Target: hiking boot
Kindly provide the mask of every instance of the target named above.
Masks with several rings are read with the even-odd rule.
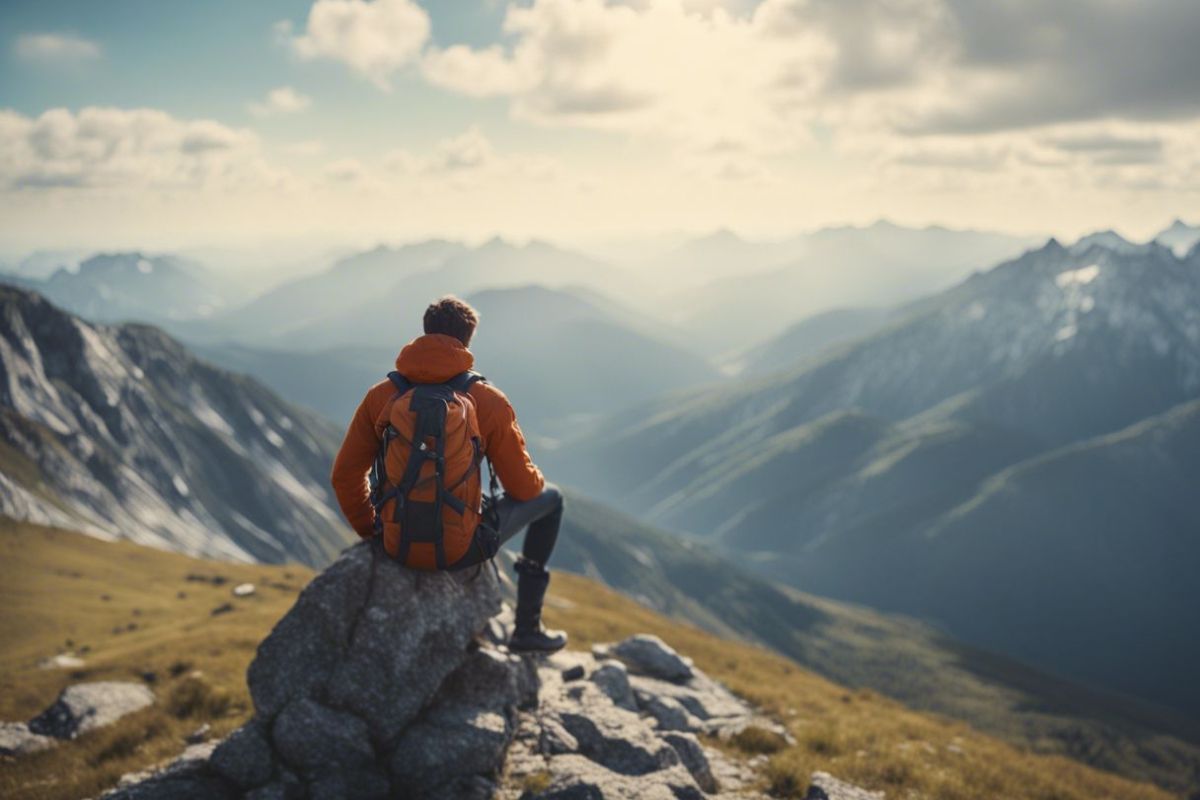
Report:
[[[515,652],[534,652],[551,653],[562,649],[567,644],[567,635],[561,631],[545,629],[541,621],[541,611],[550,576],[540,563],[521,557],[513,568],[518,573],[517,602],[514,630],[509,642],[509,649]]]

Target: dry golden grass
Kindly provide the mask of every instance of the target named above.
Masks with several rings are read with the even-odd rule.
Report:
[[[96,796],[124,774],[179,754],[186,736],[207,722],[216,736],[232,730],[249,715],[250,703],[243,675],[258,642],[290,605],[312,572],[304,567],[270,567],[207,562],[124,543],[107,543],[76,534],[0,520],[0,701],[0,720],[26,720],[41,711],[69,684],[97,680],[148,680],[158,699],[155,706],[125,718],[110,727],[49,750],[0,764],[0,798],[57,800]],[[74,651],[86,661],[81,670],[41,669],[38,662],[65,651]],[[258,594],[244,599],[233,598],[231,588],[241,582],[256,583]],[[224,577],[222,585],[187,578],[191,576]],[[211,610],[228,602],[234,610],[213,617]]]
[[[0,797],[15,800],[66,800],[97,795],[125,773],[165,760],[183,750],[185,736],[207,721],[218,736],[238,726],[251,711],[243,675],[257,644],[289,606],[312,572],[302,567],[267,567],[206,562],[123,543],[105,543],[79,535],[0,520],[0,719],[26,720],[46,706],[64,686],[86,680],[145,680],[151,673],[158,703],[107,728],[48,751],[0,763]],[[653,632],[696,661],[697,665],[788,724],[798,744],[784,748],[753,734],[729,745],[730,752],[772,752],[763,785],[781,797],[802,797],[812,770],[821,768],[845,779],[888,792],[888,798],[1077,800],[1159,800],[1170,796],[1155,787],[1133,783],[1062,758],[1032,755],[955,722],[914,712],[870,692],[852,692],[828,682],[761,648],[730,642],[667,619],[585,578],[557,573],[551,592],[548,622],[568,630],[577,649],[639,632]],[[87,664],[80,670],[45,670],[37,662],[66,650],[80,651]],[[251,598],[234,599],[230,588],[240,582],[255,582],[259,592]],[[189,575],[225,577],[223,585],[187,579]],[[213,616],[212,609],[231,603],[231,612]]]

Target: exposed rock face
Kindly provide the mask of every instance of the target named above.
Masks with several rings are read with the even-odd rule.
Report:
[[[21,755],[51,747],[56,743],[55,739],[32,732],[27,723],[6,723],[0,723],[0,755],[4,756]]]
[[[109,799],[242,798],[249,800],[439,799],[566,800],[571,798],[693,800],[761,797],[747,788],[756,777],[752,770],[703,743],[696,733],[720,734],[750,725],[776,726],[653,637],[638,637],[600,650],[614,659],[564,651],[550,658],[518,657],[504,648],[512,614],[501,606],[501,581],[488,569],[477,575],[409,572],[364,543],[354,546],[314,581],[261,645],[247,676],[257,715],[218,745],[193,748],[170,766],[125,780]]]
[[[160,331],[143,325],[99,326],[74,317],[31,292],[0,285],[0,441],[36,465],[37,469],[0,471],[0,514],[209,558],[277,563],[293,560],[324,567],[348,542],[328,483],[329,460],[338,445],[339,430],[316,415],[283,400],[252,379],[218,370]]]
[[[59,740],[75,738],[79,735],[113,723],[122,717],[153,704],[155,698],[153,692],[143,684],[124,682],[96,682],[75,685],[65,689],[53,703],[28,723],[0,723],[0,755],[18,755],[51,747]]]
[[[724,735],[754,725],[788,736],[781,726],[766,718],[689,663],[657,637],[636,636],[616,644],[595,647],[595,655],[566,652],[547,659],[537,671],[540,685],[537,708],[520,711],[516,739],[508,757],[507,779],[500,795],[507,800],[546,800],[564,798],[625,798],[760,797],[747,788],[756,778],[754,772],[703,743],[696,734]]]
[[[359,543],[314,580],[261,645],[247,675],[256,714],[252,721],[223,741],[201,765],[159,774],[117,791],[117,798],[189,796],[188,781],[209,793],[196,796],[345,798],[456,797],[474,786],[487,797],[515,730],[517,705],[535,702],[536,684],[530,664],[476,637],[501,610],[501,586],[494,574],[415,573],[380,555],[369,543]]]
[[[153,704],[154,696],[150,689],[141,684],[124,682],[95,682],[75,685],[64,690],[54,703],[29,723],[30,730],[37,734],[62,739],[70,739],[94,729],[110,724],[123,716]]]

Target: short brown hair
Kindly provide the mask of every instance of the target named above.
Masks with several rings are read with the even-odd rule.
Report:
[[[469,304],[452,295],[447,295],[429,305],[425,312],[423,321],[425,334],[442,334],[452,336],[459,340],[464,346],[468,346],[479,321],[479,315]]]

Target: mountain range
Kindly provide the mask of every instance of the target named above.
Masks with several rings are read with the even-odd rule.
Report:
[[[732,257],[728,274],[681,293],[673,320],[693,334],[704,350],[715,353],[733,351],[765,340],[805,317],[839,307],[894,306],[945,288],[1003,259],[1015,256],[1036,240],[1030,238],[970,230],[953,230],[937,227],[909,228],[882,221],[869,226],[823,229],[791,241],[785,249],[746,243],[741,257]],[[733,250],[727,242],[722,250]]]
[[[696,396],[678,396],[608,421],[605,435],[583,439],[555,453],[555,467],[570,482],[670,528],[708,537],[769,575],[813,592],[930,618],[968,642],[1021,657],[1046,669],[1167,703],[1193,714],[1200,710],[1200,694],[1179,666],[1200,655],[1194,637],[1173,636],[1200,599],[1185,573],[1200,562],[1195,511],[1196,462],[1188,455],[1200,378],[1200,248],[1180,258],[1162,244],[1133,245],[1110,233],[1065,247],[1056,241],[895,312],[881,331],[785,372],[733,384]],[[1134,663],[1153,635],[1156,667]],[[1126,510],[1096,517],[1109,499]],[[1139,479],[1125,484],[1119,476],[1136,465]]]
[[[480,332],[472,344],[477,369],[509,395],[520,411],[520,422],[527,432],[543,438],[557,438],[618,406],[639,404],[665,391],[710,382],[719,377],[712,366],[679,343],[683,335],[662,326],[655,329],[624,308],[591,291],[573,287],[554,289],[538,285],[478,291],[466,298],[481,314]],[[422,331],[416,318],[408,329],[376,344],[345,345],[314,351],[252,346],[236,342],[194,343],[195,352],[226,368],[253,375],[283,396],[317,411],[339,426],[346,424],[368,388],[385,377],[402,345]]]
[[[146,321],[163,324],[209,317],[229,305],[235,297],[232,287],[198,263],[170,255],[150,255],[139,252],[96,254],[74,265],[60,266],[45,278],[19,274],[12,279],[15,283],[34,289],[65,309],[90,319],[107,322]]]
[[[9,516],[225,559],[277,562],[293,559],[321,567],[348,539],[324,486],[338,431],[315,415],[281,399],[254,380],[209,366],[157,329],[141,325],[104,326],[84,322],[17,288],[0,292],[0,345],[3,349],[0,512]],[[1200,761],[1200,752],[1187,741],[1200,738],[1188,722],[1151,706],[1084,689],[955,641],[929,625],[816,597],[755,576],[753,559],[733,559],[719,541],[705,546],[654,529],[572,492],[555,566],[590,575],[665,613],[728,637],[763,643],[841,683],[875,688],[916,707],[960,717],[994,733],[1134,775],[1181,786]],[[1137,447],[1141,439],[1158,437],[1181,475],[1194,474],[1194,434],[1158,428],[1115,437],[1111,446]],[[967,582],[976,568],[974,552],[948,558],[941,568]],[[1154,663],[1173,664],[1171,647],[1159,629],[1146,629],[1155,638]],[[876,429],[847,415],[846,427],[868,436]],[[1142,466],[1119,453],[1113,462],[1122,470]],[[1191,426],[1194,410],[1162,423]],[[1177,505],[1164,507],[1166,515],[1187,511]],[[987,621],[987,609],[975,606],[972,612]],[[1189,562],[1185,551],[1176,566],[1183,570]],[[642,452],[636,462],[658,455]]]

